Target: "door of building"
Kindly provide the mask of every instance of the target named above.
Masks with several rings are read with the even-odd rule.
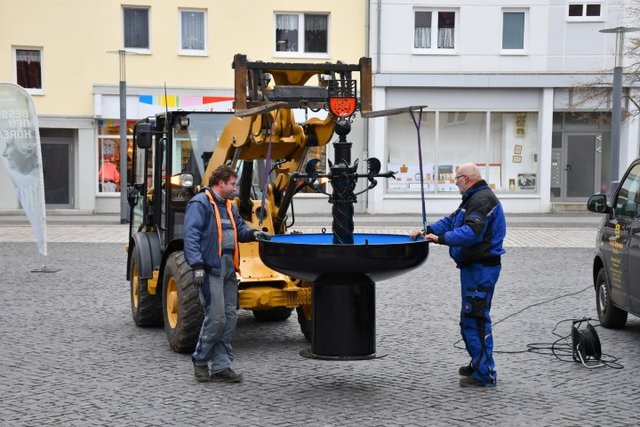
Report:
[[[73,175],[73,138],[61,137],[48,137],[42,136],[41,141],[44,183],[45,191],[45,202],[47,208],[74,208]]]
[[[601,163],[601,138],[599,133],[593,133],[565,133],[565,137],[563,142],[562,159],[560,163],[562,167],[562,200],[568,202],[573,202],[586,201],[589,196],[599,191],[599,183]]]

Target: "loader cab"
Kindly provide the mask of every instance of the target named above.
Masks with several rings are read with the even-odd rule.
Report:
[[[205,172],[209,159],[226,123],[233,113],[193,112],[176,111],[164,113],[137,123],[134,132],[135,141],[133,155],[132,169],[129,173],[129,201],[131,209],[130,236],[139,231],[157,231],[162,249],[166,248],[172,241],[181,240],[185,209],[188,202],[195,194]]]

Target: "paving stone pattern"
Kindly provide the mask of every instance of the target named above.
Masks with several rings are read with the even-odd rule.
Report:
[[[504,259],[504,267],[493,302],[494,331],[499,385],[494,389],[460,389],[457,368],[468,361],[464,351],[453,346],[458,340],[459,289],[457,272],[443,247],[433,246],[428,261],[413,272],[376,284],[377,351],[389,355],[372,361],[336,362],[305,359],[298,352],[309,347],[299,330],[295,315],[285,322],[261,323],[254,320],[250,312],[241,311],[235,340],[236,368],[245,374],[242,384],[197,383],[193,380],[190,356],[170,351],[161,328],[138,328],[131,321],[128,286],[124,277],[126,258],[120,239],[113,243],[58,243],[52,226],[48,265],[61,271],[49,274],[29,272],[41,264],[33,242],[11,242],[3,227],[0,261],[3,281],[0,287],[2,342],[0,349],[0,426],[124,426],[187,425],[299,426],[637,425],[640,320],[632,316],[624,330],[597,329],[605,353],[618,357],[624,369],[586,369],[577,363],[559,361],[552,356],[523,352],[529,342],[551,343],[557,339],[551,332],[560,320],[596,316],[590,273],[593,248],[511,247]],[[570,323],[564,322],[557,329],[563,336],[570,332]],[[102,226],[106,242],[117,233]]]

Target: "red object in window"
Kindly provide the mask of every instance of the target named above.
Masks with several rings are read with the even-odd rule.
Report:
[[[330,111],[335,115],[339,117],[344,118],[351,116],[355,112],[356,106],[356,98],[335,97],[337,98],[330,98],[329,103]]]
[[[120,175],[118,171],[116,166],[112,163],[107,161],[103,165],[99,171],[98,176],[99,181],[104,182],[111,182],[119,185],[120,179]]]

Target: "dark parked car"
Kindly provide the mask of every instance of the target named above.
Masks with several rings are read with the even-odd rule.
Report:
[[[597,194],[590,197],[587,206],[590,211],[606,214],[599,228],[596,241],[596,252],[593,265],[593,272],[598,316],[601,324],[608,328],[622,328],[625,324],[629,313],[640,317],[640,157],[629,166],[613,196],[612,205],[608,204],[606,194]]]

